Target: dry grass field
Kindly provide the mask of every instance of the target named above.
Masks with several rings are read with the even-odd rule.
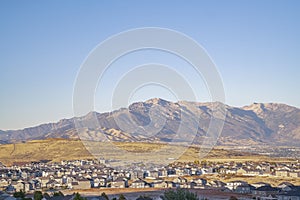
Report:
[[[68,160],[72,160],[84,158],[93,158],[87,150],[85,149],[83,144],[79,141],[74,140],[52,139],[47,140],[43,140],[31,141],[24,143],[10,144],[0,145],[0,162],[6,165],[10,165],[14,163],[23,162],[29,162],[43,160],[51,160],[55,161]]]
[[[247,153],[243,153],[225,150],[218,148],[213,149],[206,157],[202,158],[199,157],[200,149],[195,147],[174,146],[158,143],[124,143],[116,142],[118,143],[89,142],[84,144],[79,140],[51,139],[41,140],[30,141],[25,143],[9,144],[0,145],[0,160],[3,164],[8,165],[19,162],[29,162],[43,160],[51,160],[55,162],[63,160],[88,159],[93,159],[95,154],[98,157],[103,157],[109,159],[119,159],[135,161],[151,160],[161,160],[165,159],[168,163],[170,160],[176,160],[184,162],[187,162],[204,159],[208,161],[214,161],[218,162],[227,161],[245,161],[249,160],[254,161],[263,161],[274,160],[269,157]],[[93,156],[88,150],[93,151]]]

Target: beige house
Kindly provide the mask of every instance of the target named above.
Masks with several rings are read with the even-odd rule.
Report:
[[[116,180],[111,182],[110,184],[111,188],[123,188],[127,187],[128,181],[125,179],[121,177],[118,177]]]
[[[289,172],[286,170],[276,170],[275,172],[275,176],[282,177],[288,177]]]
[[[300,177],[300,172],[289,172],[289,177],[297,178]]]

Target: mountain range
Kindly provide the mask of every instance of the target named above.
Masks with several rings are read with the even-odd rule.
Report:
[[[63,119],[56,123],[43,124],[38,126],[19,130],[0,131],[0,143],[12,143],[24,141],[54,138],[77,139],[87,140],[137,142],[185,142],[187,139],[195,144],[199,144],[205,140],[211,119],[218,118],[213,112],[219,107],[223,107],[226,115],[223,128],[216,144],[220,145],[285,145],[300,146],[300,109],[288,105],[275,103],[254,103],[248,106],[240,107],[234,107],[223,104],[219,102],[205,103],[183,101],[175,102],[170,102],[159,98],[155,98],[142,102],[132,103],[128,108],[123,108],[111,112],[103,113],[91,112],[84,116],[67,119]]]

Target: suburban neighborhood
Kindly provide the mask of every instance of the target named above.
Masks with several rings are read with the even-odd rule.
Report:
[[[102,159],[98,160],[84,160],[62,161],[59,163],[53,163],[46,160],[38,162],[28,163],[16,163],[11,166],[0,165],[0,176],[1,200],[13,200],[13,194],[22,191],[29,195],[37,191],[47,192],[50,194],[57,191],[68,194],[79,191],[99,190],[99,194],[106,189],[116,190],[129,188],[141,191],[148,188],[158,189],[172,189],[181,188],[199,192],[204,191],[219,192],[233,196],[241,197],[240,199],[275,200],[300,200],[300,186],[289,182],[282,182],[276,185],[262,181],[247,183],[247,177],[272,178],[289,178],[291,180],[300,178],[300,162],[278,162],[274,163],[266,162],[261,162],[257,163],[248,161],[243,163],[239,162],[220,162],[196,161],[192,163],[173,163],[166,167],[149,167],[137,164],[134,168],[124,169],[115,169],[107,165],[105,160]],[[229,177],[227,181],[221,181],[217,177]],[[211,177],[216,177],[214,181]],[[231,180],[232,176],[236,180]]]

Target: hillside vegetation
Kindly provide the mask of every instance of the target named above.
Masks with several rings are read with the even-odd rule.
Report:
[[[6,144],[0,145],[0,162],[6,165],[10,165],[19,162],[28,162],[44,160],[50,160],[53,162],[64,160],[89,159],[94,159],[95,157],[87,150],[82,141],[78,140],[54,139],[48,139],[46,140],[37,140],[14,144]],[[110,153],[110,159],[120,159],[122,157],[126,159],[131,159],[128,156],[138,155],[140,152],[143,156],[143,153],[158,150],[166,145],[161,143],[149,143],[127,142],[117,142],[112,145],[121,149],[129,154],[112,154],[109,149],[102,152],[102,156]],[[229,161],[262,160],[268,160],[269,158],[264,156],[225,150],[217,148],[213,150],[203,159],[213,161]],[[180,156],[178,161],[187,162],[192,162],[199,159],[199,148],[191,147],[186,149],[185,153]],[[181,146],[173,146],[174,152],[183,150]],[[105,143],[99,142],[95,142],[92,144],[100,148]],[[155,159],[160,159],[160,155],[156,155]]]

